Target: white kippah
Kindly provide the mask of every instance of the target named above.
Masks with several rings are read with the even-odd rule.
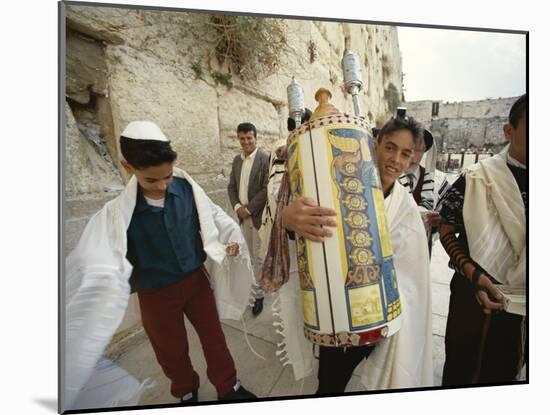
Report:
[[[155,123],[148,121],[134,121],[129,123],[122,133],[121,136],[133,139],[141,140],[169,141],[162,131]]]

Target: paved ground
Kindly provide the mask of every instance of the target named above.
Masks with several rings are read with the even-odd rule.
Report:
[[[313,376],[299,382],[295,382],[290,366],[282,366],[275,354],[277,342],[281,341],[275,330],[271,313],[272,298],[266,298],[264,310],[260,316],[254,317],[247,311],[244,318],[250,343],[255,351],[266,358],[265,361],[253,354],[247,344],[241,322],[223,321],[223,327],[228,345],[236,364],[238,375],[246,387],[258,396],[266,397],[311,394],[317,389],[317,379]],[[144,333],[138,335],[124,353],[117,358],[116,363],[140,380],[150,377],[156,381],[156,385],[144,393],[140,401],[140,405],[171,403],[178,401],[169,394],[169,382],[156,361],[152,348]],[[433,325],[434,373],[436,384],[440,384],[444,358],[444,335],[449,297],[449,282],[453,272],[447,267],[448,258],[438,241],[434,247],[431,265],[432,281]],[[198,338],[191,325],[187,323],[191,348],[191,358],[197,372],[201,378],[199,393],[200,401],[216,400],[215,390],[206,377],[206,366]],[[348,386],[347,391],[359,391],[364,390],[358,376],[354,375]]]

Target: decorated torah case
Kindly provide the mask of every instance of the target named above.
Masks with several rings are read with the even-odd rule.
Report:
[[[375,165],[373,138],[365,118],[338,113],[316,116],[317,110],[310,121],[293,130],[288,140],[289,157],[288,167],[292,197],[309,197],[317,201],[320,206],[332,208],[337,212],[337,228],[331,228],[333,235],[322,243],[313,242],[296,235],[297,258],[303,308],[304,332],[307,339],[316,344],[336,347],[365,345],[377,342],[396,333],[401,324],[401,311],[397,281],[392,258],[392,249],[384,205],[384,198],[378,171]]]

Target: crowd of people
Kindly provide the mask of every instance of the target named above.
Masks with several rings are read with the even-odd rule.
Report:
[[[197,331],[207,364],[207,375],[220,400],[245,400],[257,397],[243,386],[223,334],[220,318],[240,319],[246,308],[251,306],[254,317],[263,312],[264,296],[269,295],[264,264],[273,232],[282,233],[288,240],[290,279],[279,291],[288,297],[285,326],[296,338],[288,351],[296,379],[310,375],[315,353],[319,359],[317,395],[343,393],[356,367],[366,358],[362,379],[366,389],[434,387],[432,362],[430,260],[433,237],[438,231],[442,245],[450,257],[449,264],[454,270],[445,340],[444,386],[514,382],[526,361],[526,316],[509,313],[499,285],[524,288],[526,284],[527,159],[526,151],[527,97],[522,95],[513,105],[502,131],[509,144],[502,152],[467,168],[438,201],[433,172],[422,165],[423,156],[434,146],[432,134],[411,116],[395,116],[373,132],[375,161],[380,179],[402,309],[402,327],[395,335],[375,343],[351,347],[310,347],[301,330],[298,289],[294,243],[297,235],[316,244],[333,235],[337,212],[306,197],[285,197],[288,153],[285,139],[269,152],[257,147],[257,128],[249,121],[238,125],[236,131],[241,151],[233,160],[227,191],[234,214],[233,218],[213,202],[187,172],[176,167],[177,155],[160,127],[151,121],[131,121],[120,135],[121,161],[130,178],[123,192],[92,217],[74,251],[67,257],[67,355],[66,368],[69,400],[78,394],[123,317],[130,293],[137,293],[143,325],[161,367],[171,384],[170,393],[183,403],[198,402],[199,377],[190,360],[184,314]],[[301,123],[307,123],[312,111],[304,111]],[[288,118],[288,132],[297,128],[293,119]]]

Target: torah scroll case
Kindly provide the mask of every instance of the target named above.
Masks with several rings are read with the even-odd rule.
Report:
[[[356,346],[375,343],[396,333],[400,326],[401,310],[397,281],[392,258],[392,248],[384,206],[384,198],[374,156],[374,144],[371,129],[363,117],[341,113],[328,102],[331,95],[327,89],[319,89],[315,97],[319,104],[311,119],[293,131],[288,138],[288,170],[292,197],[311,197],[321,206],[335,209],[337,226],[333,231],[333,235],[321,243],[310,241],[296,235],[297,259],[303,308],[304,332],[307,339],[316,344],[335,347]]]

